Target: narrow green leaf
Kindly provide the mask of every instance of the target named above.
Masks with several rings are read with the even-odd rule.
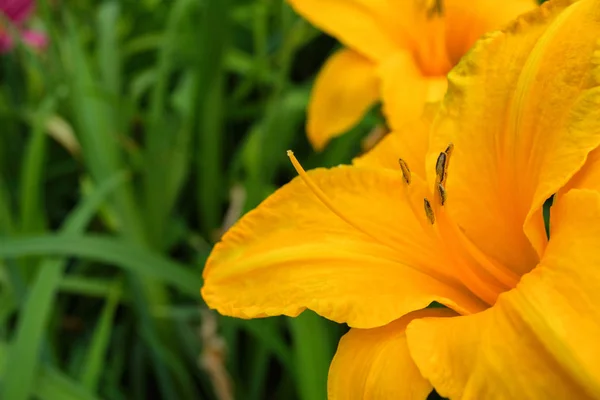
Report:
[[[125,240],[101,236],[86,235],[80,236],[48,235],[39,237],[8,239],[3,241],[0,245],[0,258],[12,258],[33,255],[50,255],[78,257],[114,265],[145,277],[159,279],[168,284],[172,285],[184,293],[199,298],[199,290],[202,284],[200,275],[178,263],[165,258]]]
[[[197,75],[199,79],[196,103],[199,109],[197,132],[198,153],[197,186],[197,201],[201,227],[209,237],[220,224],[221,207],[226,191],[223,185],[224,181],[222,170],[223,143],[225,131],[224,127],[225,95],[225,58],[228,47],[230,33],[229,8],[230,0],[205,1],[201,29],[198,30],[198,41],[202,50],[199,57]]]
[[[32,134],[30,138],[26,155],[23,160],[21,183],[20,190],[21,232],[30,233],[42,230],[43,223],[45,216],[42,211],[42,205],[43,193],[41,192],[44,187],[43,180],[47,136],[43,129],[42,123],[38,122],[33,124]]]
[[[172,165],[174,158],[181,158],[181,151],[189,150],[189,146],[177,148],[176,144],[188,144],[185,135],[191,134],[183,130],[173,132],[168,116],[167,105],[169,81],[174,71],[175,65],[175,52],[180,39],[180,28],[182,21],[190,12],[191,7],[195,5],[192,0],[176,0],[170,9],[167,25],[163,35],[156,69],[154,75],[154,86],[151,93],[151,103],[147,121],[148,129],[146,140],[144,174],[144,188],[146,200],[145,219],[148,229],[147,233],[152,246],[159,249],[163,248],[162,234],[165,230],[165,226],[172,209],[173,204],[177,196],[177,192],[173,192],[172,172],[170,168],[165,168],[165,165]],[[165,190],[167,187],[172,190]]]
[[[84,366],[83,366],[80,380],[84,386],[92,392],[96,391],[100,380],[110,339],[112,331],[114,316],[122,294],[122,283],[118,279],[113,285],[109,294],[101,315],[95,328],[91,343]]]
[[[38,359],[44,331],[46,327],[58,288],[67,262],[61,259],[47,259],[40,265],[39,269],[19,318],[9,357],[11,366],[4,377],[5,384],[2,388],[2,398],[17,400],[26,400],[34,387],[33,382],[39,363]],[[84,229],[99,207],[109,194],[124,182],[126,175],[121,173],[100,186],[94,194],[82,201],[66,220],[62,232],[67,235],[80,232]],[[0,245],[0,250],[10,247],[8,239]]]
[[[327,397],[327,377],[330,363],[333,357],[335,350],[328,330],[326,325],[327,321],[315,314],[307,311],[295,318],[289,320],[294,346],[297,390],[302,400],[325,400]]]
[[[118,26],[120,13],[120,5],[117,1],[102,2],[98,7],[97,20],[98,42],[98,57],[100,74],[104,84],[105,89],[119,101],[119,95],[121,92],[121,63],[119,42],[116,27]],[[118,110],[120,108],[116,107],[114,109]]]

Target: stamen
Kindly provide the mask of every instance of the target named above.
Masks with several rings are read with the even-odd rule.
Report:
[[[447,197],[445,188],[444,187],[442,184],[438,184],[437,186],[440,202],[441,206],[444,206]]]
[[[454,148],[454,147],[453,143],[450,143],[446,149],[445,152],[446,153],[448,158],[450,158],[453,152]]]
[[[507,288],[514,288],[519,280],[519,276],[509,269],[498,263],[492,261],[467,237],[450,217],[448,217],[443,210],[439,212],[443,221],[439,223],[446,225],[449,229],[448,233],[457,238],[461,245],[461,246],[471,258],[499,282]]]
[[[308,175],[296,158],[291,150],[287,150],[287,154],[292,164],[299,175],[304,182],[309,188],[326,207],[336,215],[351,226],[360,232],[370,237],[376,241],[387,246],[390,246],[379,238],[360,227],[357,223],[354,222],[338,209],[327,195],[314,182]]]
[[[429,221],[432,225],[435,223],[435,215],[432,208],[431,204],[428,199],[425,198],[424,201],[424,207],[425,213]]]
[[[417,218],[421,226],[424,230],[428,230],[429,226],[420,218],[421,214],[422,213],[418,212],[413,200],[409,191],[409,186],[412,181],[412,177],[411,172],[406,161],[400,158],[399,159],[399,164],[403,175],[403,179],[407,185],[403,185],[403,191],[406,200],[412,212]]]
[[[444,7],[443,0],[434,0],[432,5],[430,9],[428,11],[428,16],[430,19],[436,16],[443,16],[444,11]]]
[[[446,177],[445,175],[444,178],[443,185],[445,185],[450,162],[450,159],[452,155],[454,150],[454,146],[453,143],[450,143],[446,149],[445,151],[446,155],[445,170]]]
[[[438,157],[436,163],[436,177],[437,177],[436,181],[438,184],[442,184],[445,182],[445,178],[447,173],[446,168],[447,159],[447,155],[445,152],[441,152]]]
[[[385,240],[385,237],[379,238],[364,229],[358,224],[354,222],[335,206],[333,202],[327,195],[311,178],[306,172],[296,158],[291,150],[287,150],[287,154],[292,164],[303,181],[308,187],[327,208],[340,218],[358,231],[370,237],[379,243],[394,251],[397,251],[396,243]],[[455,277],[447,275],[425,265],[419,265],[416,270],[431,277],[436,280],[450,286],[455,287],[462,284],[457,281]],[[424,200],[424,207],[427,218],[431,224],[435,224],[435,214],[429,201],[426,197]],[[408,186],[404,186],[404,191],[410,206],[415,216],[420,215],[415,212],[415,206],[410,199]],[[429,228],[421,218],[417,218],[424,228]],[[409,172],[408,176],[410,177],[410,170],[408,170],[408,166],[404,161],[404,164]],[[479,296],[482,300],[486,301],[486,296]],[[407,265],[409,267],[416,268],[410,265]],[[488,300],[487,304],[492,304]],[[472,312],[477,312],[477,309]]]
[[[511,288],[516,285],[518,278],[513,272],[503,266],[492,261],[463,233],[442,207],[447,202],[447,193],[445,187],[448,173],[449,161],[454,149],[453,144],[449,144],[445,151],[440,153],[436,161],[435,171],[436,175],[436,182],[434,188],[434,200],[436,208],[430,210],[431,204],[426,200],[425,209],[429,219],[433,223],[429,215],[436,216],[440,236],[450,252],[459,260],[458,265],[466,278],[465,283],[476,295],[492,305],[500,291]],[[450,238],[456,238],[459,246],[454,246],[450,243],[445,242]],[[488,277],[480,275],[485,270]],[[472,267],[478,265],[477,269]]]
[[[409,168],[407,163],[402,159],[401,158],[398,160],[403,176],[403,178],[407,185],[410,185],[411,181],[411,172]]]

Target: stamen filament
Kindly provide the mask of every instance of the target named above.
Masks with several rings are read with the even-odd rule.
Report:
[[[470,256],[485,270],[500,283],[508,289],[511,289],[515,287],[519,280],[519,276],[509,269],[497,264],[493,262],[475,245],[472,242],[459,228],[454,222],[446,213],[444,209],[439,210],[440,217],[445,225],[449,227],[454,237],[457,237],[463,247]]]
[[[299,175],[304,182],[326,207],[332,211],[336,215],[344,221],[356,229],[379,242],[377,238],[363,229],[355,223],[337,208],[325,193],[313,181],[308,175],[296,158],[291,150],[287,150],[287,154],[292,164]]]
[[[410,195],[409,186],[412,181],[412,177],[410,169],[407,162],[399,157],[399,164],[403,175],[404,181],[407,185],[403,185],[403,192],[405,196],[407,202],[413,214],[425,232],[429,232],[430,226],[427,226],[422,216],[422,212],[417,211],[417,209]]]
[[[501,290],[494,290],[489,283],[481,279],[479,275],[468,266],[468,261],[465,262],[464,258],[458,252],[457,248],[448,242],[448,232],[444,230],[443,223],[439,224],[436,224],[436,231],[440,239],[440,243],[446,248],[446,252],[451,256],[458,271],[461,276],[460,280],[464,286],[479,298],[490,306],[494,304],[500,291]]]
[[[452,143],[445,150],[439,154],[435,166],[436,180],[434,188],[434,200],[432,212],[437,216],[436,230],[442,242],[456,259],[458,267],[465,278],[463,282],[471,291],[483,300],[492,305],[500,292],[514,288],[520,278],[514,272],[490,260],[460,229],[447,213],[444,206],[447,199],[447,195],[445,187],[450,159],[454,148]],[[447,243],[450,238],[456,238],[458,246]],[[472,267],[477,264],[477,268]]]

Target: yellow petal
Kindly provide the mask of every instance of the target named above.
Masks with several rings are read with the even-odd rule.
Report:
[[[589,154],[585,164],[569,182],[566,186],[561,189],[560,194],[566,193],[573,188],[598,190],[600,192],[600,148],[597,148]]]
[[[425,159],[428,147],[430,129],[434,118],[439,107],[438,103],[427,105],[421,117],[410,123],[406,124],[397,130],[392,132],[387,135],[371,150],[362,156],[355,159],[353,163],[358,166],[378,168],[386,168],[394,170],[398,170],[399,166],[399,159],[404,160],[409,168],[411,174],[415,174],[425,180]]]
[[[379,97],[380,85],[374,64],[356,52],[347,49],[336,52],[326,63],[316,80],[308,110],[308,138],[315,149],[322,150],[331,139],[344,133],[358,122]]]
[[[447,181],[448,209],[459,225],[476,245],[494,258],[521,275],[535,265],[546,244],[541,207],[544,201],[564,185],[582,166],[588,153],[600,144],[600,107],[597,39],[600,35],[600,1],[584,0],[577,2],[559,0],[548,2],[515,22],[503,31],[494,33],[481,40],[449,75],[450,87],[442,106],[431,141],[431,152],[428,158],[428,173],[433,183],[436,156],[452,142],[455,149]]]
[[[399,130],[406,124],[419,118],[423,111],[426,101],[431,101],[430,83],[428,78],[424,77],[410,52],[397,52],[383,63],[379,67],[379,74],[381,78],[382,87],[381,91],[382,95],[383,111],[392,130]],[[436,95],[440,95],[439,90],[435,90]]]
[[[380,328],[368,329],[352,329],[342,337],[330,368],[328,382],[328,400],[368,400],[413,399],[424,400],[432,390],[431,384],[423,378],[411,358],[407,347],[405,331],[407,324],[415,318],[452,316],[457,314],[447,309],[426,309],[413,312],[400,319]]]
[[[577,399],[598,398],[600,394],[600,366],[598,362],[600,329],[600,311],[597,306],[600,301],[600,254],[597,250],[600,239],[600,192],[584,190],[574,190],[560,198],[552,209],[551,226],[551,238],[540,264],[531,272],[523,277],[517,288],[502,295],[492,308],[476,315],[446,319],[432,319],[413,321],[407,329],[408,345],[412,356],[424,377],[428,379],[443,397],[467,399]]]
[[[351,327],[370,328],[384,325],[412,311],[423,308],[435,300],[460,312],[469,312],[481,308],[481,303],[449,277],[452,272],[432,230],[422,224],[423,214],[416,216],[407,202],[401,172],[343,166],[328,170],[319,168],[308,173],[309,178],[328,196],[337,213],[344,216],[348,223],[325,206],[301,179],[297,178],[279,190],[229,230],[215,247],[205,266],[202,294],[207,304],[225,315],[247,318],[281,315],[295,316],[307,308],[331,320],[348,323]]]
[[[537,7],[537,1],[531,0],[487,0],[483,1],[461,0],[448,0],[444,2],[445,10],[447,51],[452,64],[456,64],[460,59],[484,33],[500,28],[518,16]]]
[[[402,46],[403,36],[400,32],[399,27],[402,15],[393,15],[389,0],[288,0],[289,4],[302,16],[319,28],[333,36],[350,48],[375,61],[379,61]]]

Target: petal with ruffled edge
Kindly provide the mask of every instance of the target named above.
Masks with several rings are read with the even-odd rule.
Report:
[[[448,55],[452,64],[456,64],[481,36],[487,32],[501,28],[506,24],[520,15],[537,7],[537,1],[531,0],[489,0],[483,1],[461,0],[448,0],[443,2],[446,27],[446,43]]]
[[[560,196],[574,188],[581,189],[590,189],[600,191],[600,148],[597,148],[590,153],[584,165],[574,176],[565,187],[561,188],[558,194]]]
[[[359,54],[351,50],[343,49],[332,55],[326,63],[316,79],[308,109],[307,131],[309,140],[316,150],[322,150],[331,139],[344,133],[357,123],[377,100],[380,94],[380,83],[373,63]]]
[[[547,242],[541,210],[544,201],[564,185],[582,166],[589,152],[600,144],[600,76],[598,72],[597,39],[600,35],[600,2],[596,0],[566,1],[549,1],[533,12],[524,15],[501,32],[495,32],[479,42],[449,75],[450,87],[433,130],[428,165],[429,180],[433,185],[435,160],[450,142],[455,144],[447,182],[448,210],[468,237],[487,254],[520,275],[535,266]]]
[[[352,329],[342,337],[335,356],[330,367],[328,382],[328,400],[366,400],[413,399],[424,400],[432,390],[432,385],[421,376],[408,351],[405,330],[408,323],[417,318],[432,317],[448,317],[457,315],[452,310],[440,308],[432,308],[413,312],[383,327],[370,329]]]
[[[280,189],[231,228],[214,248],[205,267],[202,294],[207,304],[225,315],[247,318],[281,315],[295,316],[307,308],[331,320],[348,323],[351,327],[370,328],[384,325],[412,311],[423,308],[435,300],[462,313],[481,309],[483,305],[452,278],[453,266],[442,251],[434,232],[421,222],[426,220],[423,214],[415,215],[407,200],[402,174],[398,171],[367,169],[342,165],[329,170],[321,169],[310,171],[307,179],[320,188],[337,215],[315,196],[315,192],[302,179],[297,178]]]
[[[552,210],[551,239],[540,263],[533,271],[523,277],[517,288],[502,295],[492,308],[476,315],[446,319],[427,319],[414,321],[407,328],[409,350],[423,376],[428,379],[443,397],[467,399],[572,399],[597,398],[600,394],[600,370],[598,344],[600,331],[600,255],[597,250],[600,240],[600,193],[588,190],[574,190],[560,198]]]

